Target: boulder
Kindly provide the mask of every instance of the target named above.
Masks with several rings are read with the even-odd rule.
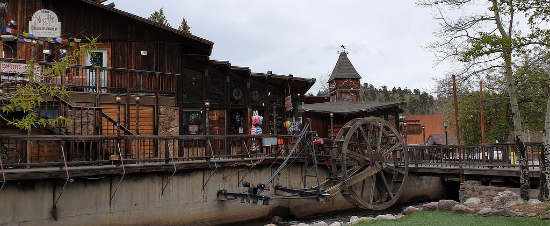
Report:
[[[452,210],[453,207],[459,203],[453,200],[440,200],[438,203],[438,210],[448,211]]]
[[[359,222],[366,222],[370,221],[375,220],[375,218],[369,217],[361,217],[360,219],[359,217]]]
[[[334,222],[329,225],[330,226],[342,226],[342,223],[340,222]]]
[[[387,214],[383,215],[379,215],[374,219],[379,220],[394,220],[397,218],[394,215],[390,214]]]
[[[491,215],[498,216],[506,216],[509,214],[504,210],[502,210],[490,208],[484,208],[478,212],[478,214],[487,216]]]
[[[542,203],[542,202],[536,199],[530,199],[527,204],[530,205],[536,205]]]
[[[277,226],[274,224],[267,224],[264,226]]]
[[[452,212],[456,213],[467,214],[471,214],[475,212],[473,209],[465,205],[460,204],[456,204],[458,205],[453,206],[451,210]]]
[[[352,216],[349,221],[349,224],[354,224],[360,221],[358,220],[361,219],[357,216]]]
[[[438,210],[438,202],[429,202],[431,203],[427,203],[422,206],[422,210],[425,211],[434,211]]]
[[[522,213],[517,211],[506,211],[506,216],[518,217],[523,215],[522,214]]]
[[[410,206],[406,208],[405,208],[402,213],[405,215],[408,215],[418,211],[419,209],[415,207],[411,206]]]
[[[493,203],[496,208],[507,208],[516,205],[523,204],[523,201],[518,194],[515,193],[510,191],[505,191],[503,192],[499,192],[493,199]]]
[[[474,197],[470,197],[472,198],[468,198],[464,203],[464,205],[469,206],[469,207],[477,205],[481,203],[481,202],[480,198]]]
[[[294,226],[311,226],[308,224],[304,223],[300,223],[296,225]]]
[[[539,216],[540,219],[546,220],[550,220],[550,211],[547,211],[547,212]]]
[[[321,221],[311,224],[311,226],[328,226],[328,224],[327,223],[323,221]]]
[[[284,219],[279,216],[273,216],[271,222],[275,224],[279,223],[283,221],[283,220]]]

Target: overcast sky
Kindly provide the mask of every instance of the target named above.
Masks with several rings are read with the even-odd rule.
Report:
[[[413,0],[374,1],[358,0],[276,0],[163,0],[147,1],[125,0],[109,0],[116,3],[116,8],[147,18],[154,10],[163,7],[169,21],[173,27],[178,27],[182,17],[186,18],[193,34],[215,42],[211,59],[230,61],[233,65],[250,67],[254,72],[265,72],[270,70],[277,74],[291,74],[302,77],[314,77],[327,76],[331,72],[338,57],[339,46],[343,44],[347,47],[350,59],[362,77],[362,82],[371,83],[378,87],[384,85],[391,87],[398,86],[432,91],[434,84],[433,78],[440,78],[447,70],[442,66],[435,66],[433,54],[425,48],[426,44],[433,40],[433,33],[439,27],[430,10],[417,7]],[[317,85],[309,91],[316,92]]]

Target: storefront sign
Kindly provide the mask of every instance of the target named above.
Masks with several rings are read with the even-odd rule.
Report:
[[[16,63],[0,62],[1,71],[2,73],[13,74],[28,74],[28,64]],[[35,65],[33,69],[35,74],[42,74],[42,69],[39,65]]]
[[[287,96],[285,99],[285,107],[286,111],[292,111],[293,109],[292,100],[291,96]]]
[[[51,10],[42,9],[35,12],[32,17],[31,21],[29,21],[29,33],[39,37],[56,38],[61,37],[61,24],[58,19],[57,15]]]

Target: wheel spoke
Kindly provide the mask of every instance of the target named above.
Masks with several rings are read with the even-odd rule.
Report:
[[[387,180],[384,173],[382,172],[384,171],[380,171],[381,176],[384,186],[392,199],[393,197],[394,196],[392,191],[390,187],[387,182]]]
[[[372,185],[370,191],[370,197],[369,201],[370,203],[374,203],[374,192],[376,185],[376,175],[372,175],[374,176],[371,176],[372,180]]]

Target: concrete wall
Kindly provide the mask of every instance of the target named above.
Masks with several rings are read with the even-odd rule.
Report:
[[[64,181],[41,180],[37,181],[9,182],[4,191],[0,192],[0,225],[174,225],[197,224],[209,225],[236,222],[266,217],[275,209],[287,211],[298,217],[347,209],[354,207],[340,196],[322,203],[312,200],[273,201],[270,205],[241,204],[238,200],[230,201],[218,201],[216,195],[217,189],[226,189],[230,191],[244,191],[239,186],[243,180],[253,183],[264,183],[276,168],[264,166],[252,169],[244,168],[218,168],[213,175],[211,169],[180,171],[172,178],[161,196],[162,187],[171,174],[158,174],[126,175],[111,203],[110,196],[115,190],[120,177],[116,175],[96,178],[78,179],[67,185],[57,204],[56,211],[52,210],[54,200],[61,192]],[[407,190],[403,195],[402,202],[415,198],[440,198],[444,188],[438,177],[421,177],[409,176]],[[298,165],[285,170],[274,184],[303,188],[302,178],[303,168]],[[52,216],[52,211],[58,216],[56,221]],[[203,191],[203,183],[208,182]],[[322,170],[321,174],[326,175],[326,171]],[[308,183],[314,183],[314,177]]]

